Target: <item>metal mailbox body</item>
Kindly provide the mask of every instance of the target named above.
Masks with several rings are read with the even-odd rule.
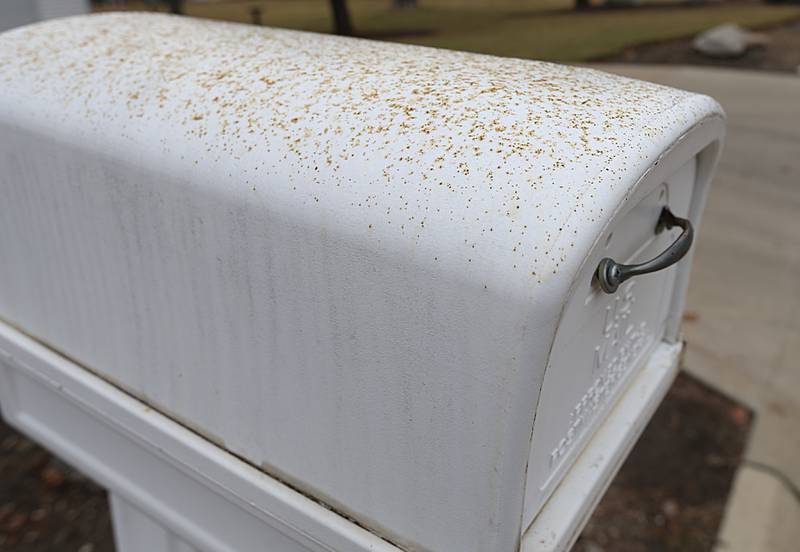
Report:
[[[677,336],[690,259],[657,274],[633,278],[612,295],[601,292],[592,276],[601,257],[641,261],[668,247],[676,231],[654,232],[659,211],[666,206],[697,224],[724,129],[721,109],[711,98],[589,70],[544,63],[151,14],[106,14],[36,24],[0,35],[0,308],[7,336],[19,331],[61,355],[79,373],[62,387],[86,377],[110,396],[145,404],[188,443],[194,436],[254,478],[264,476],[298,500],[315,501],[360,536],[345,546],[316,541],[320,549],[489,550],[554,549],[568,544],[670,381],[680,349]],[[43,433],[26,426],[23,401],[5,388],[3,414],[44,441]],[[0,338],[9,376],[27,338]],[[237,550],[212,539],[196,546]],[[283,529],[304,525],[296,511]],[[598,446],[605,460],[586,463]],[[187,526],[173,524],[172,529],[189,539]]]

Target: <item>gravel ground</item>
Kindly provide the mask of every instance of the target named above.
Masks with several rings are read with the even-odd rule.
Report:
[[[573,552],[644,552],[673,551],[689,552],[709,550],[717,533],[734,473],[744,448],[751,418],[747,410],[688,376],[680,375],[589,522]],[[114,546],[105,491],[0,421],[0,551],[33,552],[113,552]]]

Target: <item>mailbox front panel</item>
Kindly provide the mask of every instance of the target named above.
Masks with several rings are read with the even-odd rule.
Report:
[[[557,332],[546,373],[534,427],[527,479],[525,525],[529,523],[599,424],[626,383],[642,365],[657,343],[664,339],[666,322],[674,287],[676,270],[684,269],[682,264],[655,273],[636,277],[623,283],[615,293],[606,293],[599,286],[594,272],[600,260],[607,257],[629,264],[642,262],[656,256],[673,242],[680,233],[679,229],[656,231],[660,213],[666,207],[679,216],[687,216],[696,179],[696,162],[693,157],[662,183],[649,182],[634,193],[627,209],[618,214],[598,241],[577,280],[575,291],[566,306]]]

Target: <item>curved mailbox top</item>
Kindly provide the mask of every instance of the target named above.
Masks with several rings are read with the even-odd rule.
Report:
[[[376,247],[397,248],[438,270],[453,269],[471,280],[513,282],[526,296],[559,272],[570,259],[582,260],[581,237],[591,238],[634,180],[677,134],[700,118],[718,112],[718,105],[704,96],[590,70],[544,63],[297,32],[146,14],[112,14],[70,19],[31,26],[3,35],[0,62],[3,68],[4,107],[74,139],[128,158],[133,150],[164,171],[203,174],[202,185],[222,194],[248,193],[305,216],[333,215],[339,225]]]
[[[531,427],[549,349],[562,308],[587,253],[638,180],[676,140],[704,120],[722,115],[717,104],[707,97],[585,69],[529,61],[151,14],[112,14],[62,19],[0,34],[0,147],[10,168],[0,179],[4,201],[0,254],[26,260],[0,267],[0,315],[238,454],[399,543],[438,550],[502,550],[518,541]]]

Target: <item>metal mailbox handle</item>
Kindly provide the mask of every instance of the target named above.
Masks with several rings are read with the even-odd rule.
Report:
[[[598,265],[596,275],[602,290],[609,294],[615,293],[621,284],[632,277],[655,272],[669,267],[681,260],[689,250],[692,244],[694,232],[690,220],[675,216],[668,208],[664,207],[661,212],[655,231],[659,233],[664,229],[670,229],[678,226],[684,230],[673,243],[664,251],[653,259],[639,264],[627,265],[616,262],[610,258],[603,258]]]

